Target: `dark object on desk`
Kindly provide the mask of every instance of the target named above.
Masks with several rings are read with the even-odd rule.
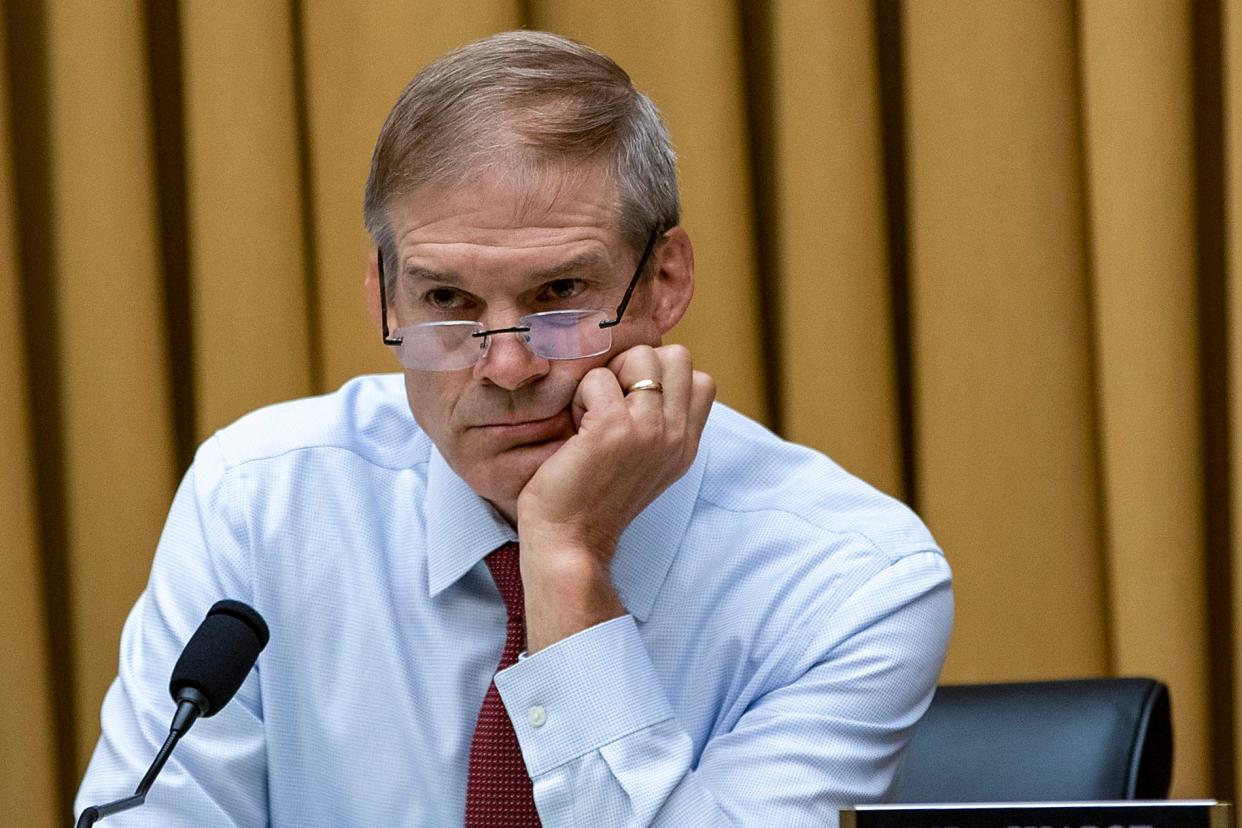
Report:
[[[840,811],[840,828],[1018,828],[1022,826],[1054,828],[1188,828],[1236,828],[1232,805],[1211,800],[1153,801],[940,804],[910,805],[864,805]]]
[[[1172,765],[1173,747],[1168,690],[1162,682],[1143,678],[1116,678],[1000,684],[941,686],[913,736],[888,801],[895,803],[1057,801],[1160,799],[1167,797]]]

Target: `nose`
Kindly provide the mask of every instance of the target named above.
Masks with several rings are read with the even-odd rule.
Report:
[[[548,373],[550,367],[549,361],[538,356],[527,346],[524,333],[496,333],[487,338],[486,350],[474,367],[476,378],[488,380],[493,384],[506,390],[512,391],[532,383]]]

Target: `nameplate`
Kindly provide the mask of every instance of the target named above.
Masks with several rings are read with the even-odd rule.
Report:
[[[990,803],[861,805],[840,811],[840,828],[1235,828],[1232,804],[1208,800],[1167,800],[1161,801]]]

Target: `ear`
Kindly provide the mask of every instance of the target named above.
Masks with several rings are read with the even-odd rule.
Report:
[[[655,301],[652,317],[662,336],[675,326],[684,315],[692,298],[694,287],[694,255],[691,241],[683,227],[677,226],[666,232],[665,237],[654,252],[657,257],[657,263],[654,275],[654,291]]]
[[[369,313],[377,330],[381,329],[381,317],[378,272],[378,249],[373,249],[369,255],[367,271],[364,281],[364,294]]]

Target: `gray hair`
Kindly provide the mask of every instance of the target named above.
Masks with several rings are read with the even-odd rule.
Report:
[[[545,32],[511,31],[475,41],[444,56],[419,71],[402,92],[379,133],[364,196],[364,220],[374,242],[390,256],[393,240],[388,211],[393,200],[429,183],[452,186],[473,171],[495,166],[541,173],[596,161],[607,163],[616,186],[618,230],[627,244],[639,251],[654,228],[669,229],[680,222],[676,159],[665,123],[650,98],[635,88],[626,72],[607,56],[577,42]]]

